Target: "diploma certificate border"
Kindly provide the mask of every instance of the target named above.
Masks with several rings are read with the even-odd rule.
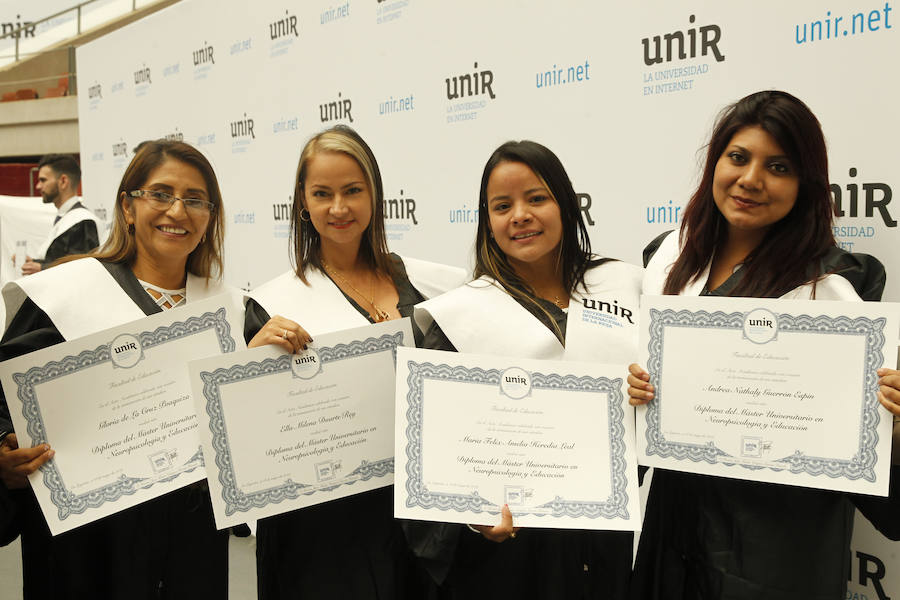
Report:
[[[132,477],[122,474],[115,482],[80,493],[69,491],[54,459],[41,467],[44,485],[49,489],[51,500],[58,510],[58,518],[62,521],[73,515],[83,513],[90,508],[100,508],[104,503],[112,502],[158,483],[165,483],[205,465],[201,446],[185,463],[161,477]],[[35,386],[85,369],[112,362],[109,342],[92,350],[84,350],[76,356],[67,356],[58,361],[51,361],[40,367],[31,367],[24,373],[13,373],[13,379],[17,386],[17,396],[23,405],[22,413],[28,424],[27,431],[35,445],[47,442],[45,423],[35,393]],[[152,348],[212,329],[216,332],[221,353],[231,352],[236,348],[224,307],[214,312],[209,312],[148,331],[137,334],[142,349]]]
[[[499,514],[499,504],[482,497],[475,491],[470,494],[432,492],[425,486],[423,477],[424,459],[422,429],[424,421],[424,382],[425,378],[470,383],[499,387],[502,373],[507,369],[482,369],[478,367],[452,366],[445,364],[420,363],[410,360],[408,364],[407,424],[406,433],[407,476],[406,489],[408,496],[405,504],[410,508],[417,507],[430,510]],[[623,379],[615,378],[535,373],[531,374],[532,388],[562,391],[597,392],[607,394],[610,439],[611,491],[606,501],[583,501],[567,500],[558,496],[551,501],[533,508],[516,509],[516,515],[526,515],[598,519],[628,519],[627,468],[622,385]]]
[[[281,373],[292,373],[292,355],[285,354],[276,358],[266,359],[200,373],[212,437],[212,446],[215,452],[215,462],[219,469],[218,479],[221,485],[226,517],[241,511],[247,511],[321,492],[330,492],[344,485],[394,474],[394,456],[370,461],[366,460],[340,480],[321,485],[294,482],[289,478],[280,484],[251,493],[244,493],[237,484],[221,399],[220,389],[223,385]],[[323,368],[328,363],[390,350],[395,367],[398,346],[403,344],[404,332],[391,333],[327,347],[316,348]]]
[[[808,456],[799,450],[773,462],[785,464],[784,469],[768,465],[744,464],[710,442],[703,444],[666,441],[661,429],[664,388],[658,381],[663,361],[662,349],[666,327],[679,327],[741,331],[745,317],[752,311],[733,313],[650,308],[648,367],[656,393],[656,399],[647,405],[646,420],[647,456],[655,454],[661,457],[742,467],[751,470],[770,469],[777,472],[788,470],[793,474],[805,473],[812,476],[825,475],[833,479],[844,478],[851,480],[863,479],[870,482],[876,482],[875,466],[878,461],[875,450],[878,440],[877,427],[879,423],[876,370],[883,361],[882,348],[885,342],[883,331],[886,325],[884,318],[818,316],[777,314],[778,331],[854,336],[865,336],[864,379],[862,389],[863,403],[857,452],[851,460],[830,457]]]

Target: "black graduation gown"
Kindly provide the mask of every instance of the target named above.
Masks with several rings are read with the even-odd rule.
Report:
[[[227,598],[228,533],[216,531],[206,481],[193,484],[150,501],[54,537],[50,533],[32,489],[10,490],[15,512],[15,527],[21,533],[24,595],[25,600],[52,599],[127,599]],[[0,344],[0,360],[5,360],[65,341],[46,313],[28,298],[13,319]],[[161,311],[125,264],[105,263],[106,268],[131,299],[147,316]],[[4,396],[0,401],[0,429],[9,410]]]
[[[307,599],[399,600],[419,597],[412,556],[407,547],[399,522],[393,518],[393,485],[263,519],[258,522],[257,539],[257,584],[259,600]],[[397,307],[402,317],[411,317],[415,303],[425,300],[409,281],[400,257],[392,255],[397,272],[394,281],[399,297]],[[244,334],[247,342],[265,325],[271,315],[251,298],[247,303]],[[372,322],[370,314],[345,294],[347,300],[355,310]],[[421,338],[420,332],[414,327],[415,338]]]
[[[48,265],[61,258],[72,255],[88,253],[99,245],[99,240],[96,222],[91,219],[86,219],[78,222],[55,238],[47,249],[45,257],[36,261],[43,265]],[[79,203],[74,206],[72,210],[85,207]]]
[[[560,600],[594,599],[613,600],[626,597],[633,555],[633,532],[525,528],[519,531],[516,538],[499,543],[493,542],[461,525],[411,521],[404,524],[408,539],[421,567],[428,575],[428,597],[443,600],[471,599]],[[435,321],[424,335],[423,347],[452,352],[456,349]],[[555,304],[538,299],[543,307],[552,317],[564,340],[567,314]],[[525,304],[521,304],[555,334],[556,330],[544,315]]]
[[[887,500],[830,491],[655,469],[632,579],[631,599],[638,600],[758,600],[844,600],[850,565],[849,549],[856,506],[885,534],[895,538],[900,532],[900,487],[897,480],[898,470],[893,467],[891,497]],[[835,247],[824,259],[819,272],[839,273],[852,283],[858,294],[865,300],[879,300],[885,283],[883,266],[870,256],[849,254]],[[740,280],[741,270],[708,295],[727,295]],[[645,267],[662,242],[664,235],[651,242],[644,254]]]

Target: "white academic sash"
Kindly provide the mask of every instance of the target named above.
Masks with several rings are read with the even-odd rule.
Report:
[[[586,292],[579,289],[570,300],[567,318],[565,359],[605,363],[630,363],[638,360],[638,320],[640,312],[639,308],[643,271],[640,267],[619,261],[609,261],[587,271],[585,275]]]
[[[415,316],[418,324],[425,331],[435,320],[459,352],[556,360],[590,360],[604,362],[622,362],[633,359],[637,350],[637,321],[641,276],[641,268],[616,261],[611,261],[588,270],[585,275],[586,291],[579,289],[570,299],[566,331],[566,349],[547,327],[490,278],[486,276],[416,307]]]
[[[71,340],[145,317],[144,313],[120,286],[106,268],[95,258],[84,258],[56,266],[6,284],[2,291],[6,307],[6,328],[27,297],[46,313],[66,340]],[[200,300],[229,291],[228,287],[218,281],[210,281],[188,273],[185,294],[188,302]]]
[[[642,288],[645,295],[662,295],[666,278],[681,250],[679,245],[677,232],[673,232],[664,239],[646,267]],[[861,299],[850,282],[839,274],[828,274],[814,283],[803,284],[785,294],[780,298],[793,299],[809,299],[847,301],[857,301]],[[708,279],[711,265],[707,265],[699,278],[687,285],[680,295],[693,296],[700,296]]]
[[[287,272],[253,290],[249,295],[272,316],[279,315],[296,322],[312,335],[368,325],[369,321],[352,306],[335,283],[318,269],[310,268],[305,272],[309,285],[303,283],[292,270]],[[464,282],[465,274],[462,269],[425,261],[403,257],[403,262],[407,270],[407,275],[414,288],[427,298],[441,293]]]
[[[401,256],[408,277],[413,286],[426,299],[432,298],[463,285],[468,279],[468,273],[462,268]]]
[[[46,256],[48,249],[57,238],[79,222],[86,220],[92,220],[96,223],[98,230],[98,234],[101,230],[101,223],[94,213],[85,207],[81,206],[68,210],[51,228],[47,238],[40,248],[38,249],[36,258],[43,260]]]
[[[371,323],[349,303],[340,290],[331,280],[317,269],[310,268],[305,272],[309,285],[302,282],[293,271],[289,271],[260,286],[249,293],[249,297],[254,300],[272,316],[279,315],[298,323],[312,336],[332,331],[337,331],[367,325]]]
[[[417,305],[414,314],[416,321],[422,330],[426,331],[433,321],[437,322],[446,336],[459,352],[556,360],[562,359],[564,350],[556,336],[542,323],[514,299],[497,283],[491,278],[483,276],[478,279],[435,298]]]

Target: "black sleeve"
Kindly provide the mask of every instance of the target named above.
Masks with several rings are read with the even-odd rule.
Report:
[[[52,263],[60,258],[71,255],[88,253],[99,245],[98,231],[95,222],[91,219],[86,219],[75,224],[56,238],[51,244],[43,260],[37,261],[44,265]]]
[[[848,280],[862,299],[866,301],[880,301],[886,282],[886,274],[883,264],[875,257],[860,253],[849,253],[834,246],[823,259],[820,268],[820,273],[836,274]]]
[[[424,333],[420,347],[426,349],[456,352],[458,351],[439,326],[435,320]]]
[[[19,534],[19,529],[15,517],[17,513],[15,504],[3,482],[0,480],[0,546],[6,546],[16,538]]]
[[[875,528],[888,538],[895,541],[900,541],[900,465],[891,465],[889,497],[861,496],[851,496],[852,502],[857,508],[872,524]]]
[[[429,576],[439,585],[443,583],[450,570],[463,526],[458,524],[409,520],[399,520],[409,547]],[[424,333],[421,348],[455,352],[457,351],[435,320]]]
[[[36,306],[31,299],[26,299],[13,319],[0,342],[0,361],[4,361],[27,353],[63,342],[65,340],[45,312]],[[8,406],[4,392],[0,390],[0,431],[12,431],[13,429]]]
[[[13,319],[0,341],[0,361],[9,359],[62,342],[64,339],[45,312],[36,306],[31,299],[26,299]],[[0,481],[0,546],[8,544],[19,535],[19,522],[16,516],[21,514],[18,503],[4,484]],[[0,431],[13,431],[9,409],[4,392],[0,389]],[[30,489],[26,495],[20,490],[14,491],[20,498],[30,495]]]
[[[643,266],[646,267],[662,243],[673,231],[671,230],[661,234],[651,241],[643,250]]]
[[[269,320],[270,316],[264,308],[251,298],[247,301],[245,309],[244,336],[246,344],[250,341]]]

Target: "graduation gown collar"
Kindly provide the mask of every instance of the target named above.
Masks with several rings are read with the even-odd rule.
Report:
[[[45,312],[66,340],[70,340],[142,318],[146,314],[125,291],[104,265],[94,258],[84,258],[60,265],[6,284],[2,291],[6,308],[6,325],[7,327],[27,296],[40,308]],[[187,274],[186,295],[188,302],[199,300],[225,292],[227,288],[219,282],[214,281],[209,283],[203,278]]]
[[[533,358],[561,360],[565,349],[556,336],[542,323],[511,296],[492,278],[483,276],[478,279],[435,298],[417,305],[414,315],[418,325],[425,332],[435,320],[455,348],[460,352],[506,356],[512,355]]]
[[[100,230],[99,220],[94,213],[82,205],[80,201],[76,201],[68,211],[60,217],[58,221],[53,224],[47,237],[41,247],[38,249],[36,258],[40,259],[44,259],[49,248],[56,239],[75,225],[85,220],[92,220],[98,224],[98,230]]]
[[[497,282],[486,276],[416,307],[415,317],[418,325],[425,331],[435,320],[452,344],[460,352],[559,360],[604,360],[608,362],[620,360],[636,352],[637,320],[641,273],[639,267],[616,261],[609,261],[589,269],[585,274],[586,291],[578,289],[570,299],[566,330],[566,349],[552,331],[504,290]],[[616,315],[609,314],[607,325],[600,330],[582,322],[584,312],[591,306],[597,307],[601,301],[610,310],[616,305]],[[630,315],[620,311],[619,307],[626,308]]]
[[[821,277],[814,283],[805,283],[779,297],[791,299],[812,299],[846,301],[860,300],[860,294],[842,272],[828,273],[833,267],[829,262],[837,263],[848,253],[836,250],[830,261],[823,265],[822,271],[828,274]],[[681,251],[678,232],[671,232],[660,244],[657,250],[648,263],[645,271],[642,289],[644,295],[661,295],[669,272]],[[679,295],[692,296],[703,295],[709,277],[710,265],[708,264],[696,281],[690,282]],[[720,293],[714,295],[724,295],[738,283],[743,273],[739,268],[730,278],[716,290]]]
[[[304,284],[293,271],[286,272],[249,293],[249,297],[258,303],[271,316],[280,315],[301,324],[311,335],[363,326],[371,323],[353,307],[335,283],[318,269],[311,268],[305,273],[309,284]],[[403,257],[402,261],[411,284],[425,298],[432,297],[461,284],[465,278],[465,272],[459,268]]]

